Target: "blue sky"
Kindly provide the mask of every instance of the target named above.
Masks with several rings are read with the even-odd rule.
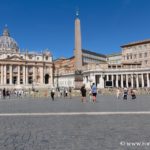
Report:
[[[62,56],[69,57],[73,55],[74,45],[74,29],[75,11],[78,7],[80,11],[80,16],[82,36],[82,48],[100,53],[107,54],[115,53],[121,51],[120,46],[127,43],[146,39],[150,38],[150,0],[1,0],[0,5],[0,30],[1,34],[6,23],[10,31],[11,36],[16,40],[21,50],[26,49],[33,51],[40,51],[44,49],[50,49],[54,57],[57,58]]]

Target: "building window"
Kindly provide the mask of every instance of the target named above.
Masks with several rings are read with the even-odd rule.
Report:
[[[23,84],[23,79],[21,77],[20,82],[20,84]]]
[[[127,54],[127,59],[128,61],[129,57]]]
[[[140,53],[139,56],[139,58],[142,58],[142,53]]]
[[[8,80],[7,78],[6,83],[9,84],[9,79]]]
[[[148,60],[145,60],[145,64],[148,64]]]
[[[6,69],[8,72],[9,70],[9,66],[7,64]]]
[[[48,60],[48,56],[46,56],[46,60]]]
[[[136,59],[137,55],[135,53],[134,55],[134,59]]]
[[[144,56],[147,57],[147,53],[148,52],[144,53]]]
[[[37,57],[37,60],[39,60],[39,57]]]

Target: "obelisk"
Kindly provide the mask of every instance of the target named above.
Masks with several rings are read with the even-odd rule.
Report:
[[[75,47],[74,51],[75,61],[75,89],[80,89],[83,83],[82,68],[82,53],[81,38],[81,29],[80,24],[79,13],[77,10],[76,14],[75,25]]]
[[[79,13],[77,10],[76,14],[75,25],[75,47],[74,51],[75,59],[75,69],[78,70],[82,70],[82,53],[81,46],[82,48],[81,43],[81,29],[80,24]]]

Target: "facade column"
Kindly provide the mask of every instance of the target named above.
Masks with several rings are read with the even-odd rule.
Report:
[[[111,76],[112,83],[112,87],[114,87],[114,75]]]
[[[106,76],[106,81],[108,81],[108,73]]]
[[[36,78],[35,77],[35,66],[33,66],[33,81],[34,83]]]
[[[100,82],[99,85],[100,83],[100,88],[104,88],[104,78],[102,74],[100,77]]]
[[[121,86],[123,89],[123,74],[121,74]]]
[[[149,73],[147,73],[147,87],[150,87],[150,82],[149,77]]]
[[[9,78],[9,84],[12,85],[12,65],[10,65],[9,68],[10,77]]]
[[[136,87],[139,88],[139,78],[137,73],[136,76]]]
[[[52,66],[51,66],[49,74],[50,74],[50,76],[49,85],[50,83],[53,88],[53,74],[52,76],[53,72],[52,74],[53,70],[52,72]],[[88,83],[88,78],[86,82]],[[74,83],[73,84],[74,86]]]
[[[128,89],[128,74],[126,74],[126,86]]]
[[[18,75],[17,80],[17,84],[20,84],[20,65],[18,65]]]
[[[3,75],[4,71],[3,73],[4,69],[3,71],[3,65],[1,65],[1,85],[3,85]]]
[[[25,86],[26,82],[25,83],[26,80],[26,75],[25,77],[26,71],[25,70],[25,66],[23,66],[23,83]]]
[[[43,84],[43,67],[41,67],[40,70],[40,79],[41,79],[40,83]]]
[[[116,74],[116,86],[118,89],[118,74]]]
[[[133,89],[133,78],[134,78],[133,74],[131,74],[131,86]]]
[[[141,74],[141,76],[142,88],[144,87],[144,81],[143,74]]]
[[[5,64],[3,70],[4,68],[4,79],[3,82],[5,86],[6,83],[6,74],[7,76],[6,71],[6,66]]]
[[[26,72],[25,70],[26,74],[26,84],[28,84],[28,66],[26,66]]]

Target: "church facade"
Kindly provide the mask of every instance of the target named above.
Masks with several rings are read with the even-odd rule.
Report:
[[[15,40],[11,37],[9,31],[7,27],[5,27],[2,36],[0,36],[0,88],[39,88],[47,86],[49,87],[53,87],[53,69],[52,56],[50,52],[51,51],[46,50],[42,53],[22,52],[20,52],[18,45]]]

